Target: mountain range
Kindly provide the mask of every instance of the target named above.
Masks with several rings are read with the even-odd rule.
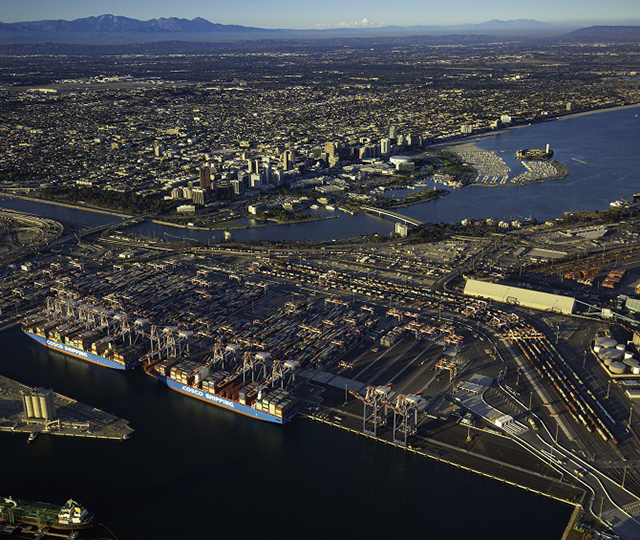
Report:
[[[127,17],[105,14],[72,20],[47,20],[10,23],[0,23],[0,43],[36,43],[40,42],[99,43],[125,43],[172,40],[195,41],[214,41],[244,39],[287,38],[306,38],[409,35],[424,34],[475,34],[488,32],[498,35],[530,33],[559,33],[553,25],[528,19],[520,19],[507,21],[493,20],[478,24],[467,24],[451,26],[393,26],[346,28],[306,29],[270,29],[213,23],[200,17],[191,19],[173,17],[152,19],[144,21]]]
[[[71,44],[123,44],[173,41],[196,42],[217,42],[262,39],[319,39],[323,38],[425,35],[442,36],[449,35],[510,37],[562,36],[575,40],[601,40],[610,37],[614,41],[639,41],[640,27],[595,27],[579,29],[558,26],[530,19],[502,20],[492,20],[477,24],[468,24],[448,26],[428,26],[424,25],[312,29],[270,29],[214,23],[202,18],[187,19],[174,17],[151,19],[146,21],[120,16],[105,14],[72,20],[47,20],[10,23],[0,23],[0,44],[66,43]]]

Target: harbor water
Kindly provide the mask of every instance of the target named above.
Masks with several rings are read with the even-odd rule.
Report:
[[[382,538],[404,536],[439,539],[559,539],[571,513],[572,507],[330,427],[299,418],[284,427],[260,422],[173,392],[141,371],[127,372],[109,370],[41,347],[16,329],[0,334],[0,373],[31,386],[44,386],[129,420],[136,431],[130,441],[121,442],[42,436],[29,446],[24,436],[5,434],[0,438],[3,494],[25,499],[63,502],[71,496],[96,513],[98,522],[107,525],[120,540],[233,537],[238,538]]]
[[[408,535],[437,539],[559,539],[572,510],[569,506],[302,418],[284,427],[261,423],[178,394],[140,372],[116,372],[46,350],[16,330],[0,333],[0,373],[32,386],[44,386],[127,419],[136,430],[133,439],[124,443],[42,436],[28,447],[24,436],[2,435],[0,445],[4,465],[1,480],[3,495],[62,503],[71,496],[87,506],[122,539],[242,537],[277,538],[381,537]],[[514,187],[470,187],[452,191],[447,197],[397,210],[425,222],[454,222],[467,218],[492,219],[533,217],[543,220],[561,216],[565,211],[607,209],[610,202],[637,191],[637,172],[640,168],[640,107],[571,118],[505,131],[478,141],[478,147],[497,152],[515,171],[514,152],[519,148],[542,148],[549,142],[558,160],[570,169],[570,176],[560,181]],[[337,210],[338,219],[232,231],[236,240],[321,240],[344,238],[367,233],[389,234],[392,222],[362,214],[350,216]],[[16,199],[1,199],[0,207],[21,210],[84,227],[118,221],[115,216]],[[131,230],[151,236],[219,242],[223,231],[194,231],[144,222]]]
[[[548,142],[554,151],[554,158],[570,169],[570,175],[562,180],[518,186],[480,187],[475,186],[452,190],[446,197],[398,209],[397,212],[424,222],[441,223],[459,222],[465,219],[519,219],[534,217],[540,221],[560,217],[567,211],[607,209],[610,203],[638,190],[637,178],[640,167],[640,107],[565,118],[503,131],[487,136],[476,143],[479,148],[496,152],[511,168],[514,176],[522,167],[515,158],[515,151],[521,148],[543,148]],[[284,225],[269,224],[259,227],[230,231],[236,241],[328,240],[348,238],[364,234],[388,235],[393,229],[393,222],[363,213],[352,215],[336,210],[332,212],[322,209],[310,212],[322,217],[338,216],[340,218]],[[28,212],[85,227],[117,221],[116,217],[94,212],[17,199],[0,198],[0,207]],[[181,239],[215,243],[222,240],[223,230],[194,230],[156,224],[147,221],[130,229],[134,233],[172,241]],[[426,188],[444,187],[430,182]]]

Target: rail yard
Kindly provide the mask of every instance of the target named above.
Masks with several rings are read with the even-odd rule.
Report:
[[[633,332],[612,320],[588,317],[590,308],[577,307],[578,316],[555,309],[532,311],[525,294],[516,287],[504,294],[520,295],[524,302],[469,295],[460,268],[481,268],[492,258],[509,267],[503,245],[452,238],[428,247],[401,245],[376,251],[361,245],[354,249],[324,246],[298,251],[282,248],[260,249],[237,246],[183,246],[124,238],[116,242],[109,236],[44,253],[4,270],[2,323],[7,327],[17,323],[58,362],[91,362],[122,370],[140,367],[173,390],[229,410],[269,422],[286,423],[297,415],[356,433],[571,504],[579,508],[576,519],[598,521],[623,538],[633,538],[640,528],[635,518],[640,490],[638,429],[634,414],[635,388],[640,387]],[[599,275],[620,287],[631,286],[629,270],[613,271],[600,255]],[[539,276],[587,279],[569,265],[557,266],[542,267]],[[615,375],[612,366],[618,358],[622,375]],[[611,246],[622,262],[627,252]],[[595,266],[585,259],[579,263],[587,269]]]

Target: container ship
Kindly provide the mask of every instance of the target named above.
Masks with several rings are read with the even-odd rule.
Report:
[[[64,505],[58,505],[40,502],[33,502],[5,497],[0,500],[0,521],[12,524],[28,524],[43,528],[47,527],[55,529],[68,530],[77,530],[90,528],[93,524],[94,514],[70,498]]]
[[[189,360],[168,359],[145,365],[145,372],[168,386],[173,390],[208,403],[257,419],[278,424],[285,424],[295,417],[298,412],[298,405],[294,396],[288,390],[270,387],[266,378],[244,384],[243,370],[213,370],[213,366]]]
[[[140,364],[140,359],[146,352],[139,339],[139,334],[134,330],[115,328],[114,324],[92,325],[78,318],[75,314],[65,315],[44,311],[22,320],[22,329],[25,334],[47,348],[90,362],[118,370],[128,370]]]

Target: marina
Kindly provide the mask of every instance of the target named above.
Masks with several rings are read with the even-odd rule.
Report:
[[[534,147],[542,141],[550,141],[555,151],[555,158],[571,172],[565,180],[513,186],[499,184],[488,192],[478,190],[476,186],[453,190],[444,198],[408,206],[402,213],[421,222],[460,222],[465,219],[488,219],[500,220],[510,217],[534,217],[540,221],[561,217],[566,211],[605,209],[610,202],[636,190],[635,172],[640,166],[634,143],[640,136],[640,123],[637,117],[638,107],[572,117],[478,137],[474,144],[479,148],[499,156],[515,174],[527,173],[527,169],[514,155],[518,148]],[[233,239],[242,242],[311,240],[316,241],[350,238],[362,234],[388,235],[393,229],[393,224],[384,219],[362,213],[351,215],[335,209],[340,218],[305,223],[267,226],[233,231]],[[54,206],[43,203],[5,198],[0,201],[0,207],[36,213],[48,218],[84,226],[118,221],[114,217],[89,211]],[[222,240],[222,231],[191,230],[145,222],[126,229],[132,233],[155,239],[182,239],[214,244]],[[432,189],[440,186],[429,179],[424,186]],[[489,177],[501,178],[505,175],[490,174]],[[623,154],[626,159],[616,159]]]
[[[420,468],[443,465],[501,482],[502,487],[519,487],[517,492],[562,505],[553,533],[531,530],[532,538],[559,537],[574,507],[589,508],[594,502],[580,482],[600,479],[609,488],[618,477],[610,469],[604,474],[580,464],[569,450],[578,428],[593,432],[599,452],[613,457],[621,434],[619,414],[612,425],[608,407],[602,412],[565,374],[565,367],[546,339],[514,316],[488,309],[481,301],[430,289],[454,267],[474,260],[474,251],[457,239],[436,258],[407,263],[399,253],[355,253],[313,250],[294,256],[282,249],[252,251],[250,247],[195,246],[177,253],[158,248],[162,243],[119,245],[97,237],[72,249],[73,256],[41,255],[33,268],[12,270],[2,313],[29,311],[19,340],[24,365],[3,361],[4,368],[26,374],[25,382],[42,377],[75,388],[79,381],[97,396],[95,404],[108,403],[109,410],[132,411],[138,435],[126,444],[146,456],[145,465],[163,471],[163,479],[174,484],[191,469],[191,459],[207,462],[208,472],[195,482],[196,492],[207,493],[211,479],[223,474],[219,463],[212,464],[207,450],[227,445],[226,462],[245,456],[232,477],[246,483],[257,475],[266,481],[280,481],[249,464],[260,452],[262,467],[284,470],[296,464],[279,462],[283,442],[314,443],[313,430],[328,428],[345,435],[360,434],[363,443],[401,453],[401,470],[409,459],[421,459]],[[539,417],[557,417],[558,408],[544,409],[549,400],[540,389],[527,406],[520,400],[514,370],[506,376],[499,370],[513,355],[532,379],[531,389],[542,388],[542,380],[569,390],[562,395],[572,419],[559,421],[563,446],[554,446],[551,435],[541,434]],[[152,446],[161,444],[153,430],[161,424],[164,442],[168,432],[191,442],[184,465],[169,473]],[[474,406],[474,385],[467,380],[472,368],[493,380],[482,393],[489,407]],[[109,508],[109,502],[93,493],[78,494],[93,507],[96,496],[108,522],[125,527]],[[132,457],[127,449],[115,461],[131,479],[139,475],[125,459]],[[29,450],[37,451],[57,438],[33,437]],[[601,502],[603,519],[620,519],[615,507]],[[437,494],[453,505],[460,497],[459,491],[446,496],[449,485]],[[495,332],[494,341],[513,342],[492,349],[484,332]],[[615,495],[627,505],[635,504],[630,493],[623,490]],[[55,293],[56,301],[32,302],[46,292]],[[320,454],[303,453],[316,461],[328,459],[325,445]],[[150,487],[138,486],[129,496],[144,497]],[[33,373],[24,370],[35,362],[41,367]],[[523,333],[533,342],[517,343]],[[120,364],[108,370],[106,359]],[[17,330],[9,330],[0,336],[15,336]],[[242,493],[232,488],[231,495],[237,499]],[[359,444],[343,441],[341,448]],[[184,230],[186,235],[208,232]],[[402,211],[414,212],[420,204]],[[276,444],[270,453],[268,440]]]

